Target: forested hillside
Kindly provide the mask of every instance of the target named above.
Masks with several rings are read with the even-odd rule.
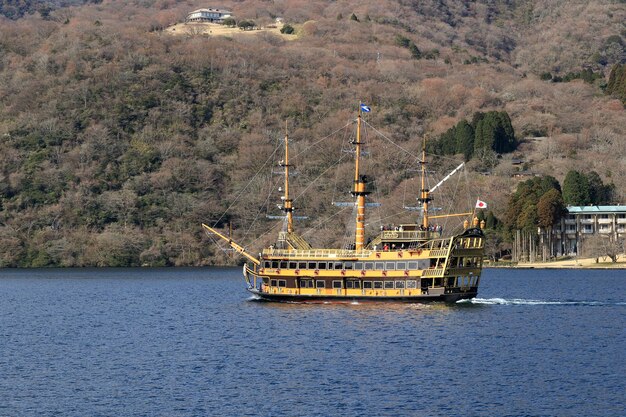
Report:
[[[419,0],[399,1],[228,1],[210,5],[197,1],[103,1],[65,8],[60,1],[43,13],[36,7],[17,14],[5,11],[19,2],[0,2],[0,43],[0,266],[59,266],[194,265],[230,262],[203,234],[200,223],[233,223],[235,236],[246,242],[267,243],[268,236],[255,240],[277,222],[258,215],[259,210],[273,206],[278,196],[266,190],[275,179],[254,175],[267,171],[265,162],[279,147],[287,120],[295,151],[313,148],[306,157],[296,158],[299,174],[293,187],[303,189],[337,163],[345,142],[314,143],[347,123],[361,100],[373,108],[367,119],[405,149],[419,150],[424,134],[436,141],[464,120],[469,124],[477,113],[499,115],[492,120],[510,121],[513,137],[502,154],[447,149],[461,161],[468,158],[474,191],[501,216],[520,180],[511,176],[519,170],[550,175],[562,182],[569,171],[596,172],[606,184],[614,183],[613,197],[622,202],[626,194],[626,115],[621,87],[626,59],[626,8],[623,1],[486,1]],[[207,6],[230,8],[236,17],[266,26],[280,16],[297,30],[290,41],[266,33],[255,36],[171,36],[162,29],[183,20],[189,11]],[[389,207],[399,203],[414,172],[396,148],[381,140],[370,145],[382,159],[370,164],[379,199]],[[338,188],[349,189],[351,165],[346,158],[336,168],[347,177],[343,183],[333,174],[299,202],[302,214],[323,218],[334,214],[331,202]],[[320,232],[323,245],[341,239],[342,233],[331,227]],[[236,199],[246,186],[247,200]],[[446,158],[442,170],[455,165]],[[513,158],[523,161],[523,166],[512,165]]]

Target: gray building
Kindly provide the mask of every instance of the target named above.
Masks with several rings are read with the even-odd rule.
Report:
[[[626,206],[616,205],[614,206],[573,206],[567,207],[568,213],[562,220],[560,227],[554,229],[552,238],[556,255],[567,255],[580,254],[585,240],[594,236],[599,236],[616,241],[626,238]]]

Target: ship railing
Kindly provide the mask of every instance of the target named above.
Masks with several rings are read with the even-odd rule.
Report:
[[[432,257],[444,257],[447,255],[448,251],[447,249],[439,249],[435,250],[431,250],[429,254]]]
[[[356,251],[356,250],[319,249],[305,250],[294,250],[269,248],[263,250],[263,255],[265,255],[290,258],[290,257],[305,258],[315,258],[319,257],[338,258],[363,257],[368,257],[374,252],[369,250]]]
[[[437,231],[412,231],[390,230],[382,231],[380,235],[382,240],[402,240],[407,241],[424,240],[433,239],[441,237],[441,233]]]
[[[444,274],[444,269],[442,268],[436,268],[432,269],[428,269],[424,270],[422,276],[425,277],[436,277],[443,276]]]

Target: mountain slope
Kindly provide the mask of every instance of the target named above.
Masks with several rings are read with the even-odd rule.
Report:
[[[521,146],[517,154],[533,171],[563,178],[569,169],[595,169],[606,181],[626,175],[624,161],[626,116],[620,102],[603,95],[600,79],[594,85],[578,80],[553,84],[538,77],[545,71],[564,75],[589,65],[606,79],[611,64],[624,59],[613,41],[602,62],[592,60],[611,36],[623,39],[624,9],[610,1],[580,2],[463,2],[434,0],[393,2],[225,2],[236,17],[267,25],[278,15],[298,28],[297,40],[286,41],[270,35],[238,37],[170,36],[159,29],[178,21],[202,3],[108,1],[69,9],[62,20],[56,10],[47,21],[35,15],[0,23],[0,264],[5,266],[188,265],[228,261],[201,235],[200,222],[234,223],[236,236],[258,245],[269,241],[269,236],[254,239],[274,225],[258,215],[277,199],[276,179],[266,175],[268,157],[276,150],[288,119],[296,153],[313,146],[310,152],[295,161],[301,174],[293,186],[302,190],[320,176],[313,193],[298,202],[304,213],[317,213],[320,219],[336,214],[329,203],[340,190],[348,191],[351,165],[346,158],[336,168],[348,178],[341,181],[332,168],[341,156],[342,142],[312,145],[346,123],[360,99],[374,108],[369,120],[407,149],[418,150],[424,133],[434,137],[478,111],[508,111]],[[411,159],[383,142],[370,146],[382,160],[368,163],[379,197],[390,211],[401,209],[405,184],[410,184]],[[472,175],[475,191],[498,212],[504,210],[509,192],[516,186],[510,176],[516,168],[503,159],[491,177]],[[327,244],[343,240],[343,236],[326,230],[316,243]],[[238,197],[244,188],[247,195],[245,206]],[[405,45],[412,45],[420,51],[420,59]],[[522,140],[527,136],[541,136],[547,139]],[[625,184],[616,181],[623,197]]]

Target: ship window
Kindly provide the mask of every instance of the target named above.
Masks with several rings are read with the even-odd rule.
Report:
[[[306,262],[299,262],[298,265],[298,269],[306,269]]]
[[[365,262],[364,265],[364,269],[366,270],[370,270],[374,269],[374,263],[372,262]]]
[[[352,270],[354,265],[354,263],[352,262],[344,262],[344,269],[348,270]]]
[[[397,289],[401,289],[405,288],[405,281],[395,281],[395,288]]]
[[[375,265],[375,269],[378,270],[383,270],[384,268],[384,263],[382,262],[376,262]]]
[[[342,281],[340,280],[335,280],[331,282],[333,283],[332,284],[333,288],[342,288]]]
[[[382,289],[383,287],[383,282],[381,281],[374,281],[374,288],[377,289]]]
[[[269,261],[264,261],[264,268],[270,268],[271,264],[271,262]]]
[[[366,289],[371,289],[372,287],[372,281],[364,281],[363,284],[363,288]]]
[[[311,280],[301,280],[300,283],[301,288],[312,288],[313,286],[313,281]]]
[[[269,284],[269,279],[267,278],[263,278],[263,282],[266,286],[267,285]]]
[[[442,278],[435,278],[434,281],[434,286],[441,286],[443,285]]]
[[[417,281],[413,280],[408,280],[406,283],[406,288],[409,289],[413,289],[417,288]]]
[[[278,261],[272,261],[272,268],[277,269],[279,264]]]
[[[316,268],[316,263],[314,262],[308,262],[308,269],[315,270]]]
[[[278,287],[286,287],[286,281],[284,280],[278,280]]]
[[[318,269],[323,270],[323,269],[327,269],[326,266],[327,268],[327,263],[325,262],[318,262]]]
[[[353,287],[353,281],[347,281],[346,284],[346,288],[348,289],[352,289]]]
[[[395,262],[386,262],[386,267],[385,265],[386,270],[394,270],[395,268]]]
[[[394,287],[394,282],[392,281],[385,281],[384,284],[384,288],[387,289],[393,289]]]
[[[363,268],[363,262],[356,262],[354,268],[357,270],[362,270]]]
[[[316,288],[325,288],[325,281],[321,280],[317,280],[316,283]]]
[[[358,281],[348,281],[347,283],[352,285],[353,286],[349,288],[353,288],[357,289],[360,288],[360,282]]]
[[[413,270],[419,269],[418,268],[418,262],[408,262],[408,269]]]
[[[396,267],[397,270],[405,270],[406,268],[406,262],[397,262]]]
[[[334,268],[334,263],[332,262],[328,262],[327,266],[329,270],[333,270]]]
[[[334,264],[334,268],[335,270],[339,270],[343,269],[343,264],[341,262],[337,262]]]
[[[280,263],[280,267],[281,269],[285,269],[287,268],[287,264],[289,264],[285,261],[281,261]]]
[[[277,280],[273,279],[272,281],[271,279],[271,286],[277,286]]]
[[[297,267],[297,263],[295,262],[290,262],[289,265],[289,269],[296,269]]]

